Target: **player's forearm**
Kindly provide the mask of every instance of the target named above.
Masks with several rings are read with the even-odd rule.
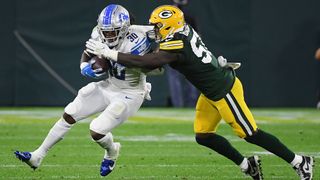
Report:
[[[320,48],[318,48],[315,54],[315,59],[319,60],[320,62]]]
[[[80,64],[84,62],[88,62],[91,58],[91,55],[85,51],[84,51],[81,56],[80,63]]]
[[[160,67],[162,67],[162,64],[158,57],[153,55],[154,54],[147,54],[143,56],[134,55],[121,53],[118,53],[117,62],[124,65],[128,67],[136,67],[148,69],[154,69]]]
[[[85,51],[84,51],[81,56],[80,62],[80,66],[81,72],[85,66],[86,67],[89,63],[88,63],[91,58],[91,55]]]

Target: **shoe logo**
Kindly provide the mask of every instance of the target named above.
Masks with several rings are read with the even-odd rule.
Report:
[[[252,168],[250,172],[251,175],[254,176],[258,174],[258,172],[256,168]]]
[[[247,172],[245,173],[253,178],[253,179],[258,180],[262,179],[262,175],[260,171],[260,168],[259,159],[258,159],[255,157],[250,157],[250,159],[248,159],[248,164],[249,166]]]
[[[111,166],[109,164],[109,168],[111,172],[115,167],[115,165]]]
[[[131,97],[127,96],[125,96],[125,99],[133,99]]]
[[[305,161],[306,161],[303,166],[303,170],[307,172],[310,170],[309,166],[309,162],[308,164],[307,160],[302,160]]]
[[[309,166],[307,162],[304,167],[305,172],[306,171],[309,171],[309,169],[310,171]]]

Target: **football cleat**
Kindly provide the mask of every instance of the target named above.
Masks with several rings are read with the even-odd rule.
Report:
[[[14,154],[16,155],[16,159],[17,158],[23,162],[24,162],[29,165],[33,170],[34,168],[34,170],[40,166],[42,159],[40,158],[36,158],[36,157],[32,155],[33,154],[29,152],[25,152],[15,151]]]
[[[116,159],[118,158],[120,150],[121,145],[119,144],[121,143],[114,143],[114,148],[107,151],[108,156],[106,157],[108,158],[104,158],[101,164],[100,171],[100,175],[102,176],[106,176],[110,173],[112,172],[115,167],[116,163]]]
[[[106,176],[110,173],[112,172],[115,167],[115,161],[113,160],[107,159],[103,159],[102,164],[101,162],[100,175],[102,176]]]
[[[248,160],[248,168],[245,172],[245,174],[251,176],[253,180],[263,180],[263,177],[261,165],[261,161],[258,156],[254,155],[256,156],[252,156],[247,158]]]
[[[299,176],[301,180],[312,180],[313,174],[313,167],[315,162],[313,157],[307,156],[302,156],[302,162],[293,167],[295,171],[296,171]]]

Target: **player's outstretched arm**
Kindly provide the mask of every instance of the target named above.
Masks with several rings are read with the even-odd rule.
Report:
[[[84,62],[87,62],[91,59],[92,55],[90,55],[87,51],[86,53],[85,49],[81,56],[80,63],[80,64]]]
[[[113,61],[116,61],[128,67],[136,67],[148,69],[154,69],[160,67],[164,65],[178,60],[180,55],[179,53],[169,52],[165,51],[161,51],[153,53],[143,55],[143,56],[128,54],[121,53],[117,51],[113,50],[112,50],[106,45],[100,42],[93,39],[90,39],[90,40],[86,42],[86,52],[96,55],[100,57],[103,57]]]
[[[176,61],[178,58],[178,54],[174,53],[171,53],[163,51],[161,51],[154,53],[146,54],[142,56],[127,54],[122,53],[118,52],[117,62],[118,62],[128,67],[136,67],[148,69],[155,69],[161,67],[166,64]]]

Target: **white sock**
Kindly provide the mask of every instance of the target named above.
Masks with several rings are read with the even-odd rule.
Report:
[[[73,125],[68,123],[62,118],[60,118],[51,129],[42,143],[38,149],[31,153],[41,158],[45,157],[50,148],[52,148],[55,144],[61,140],[62,140],[66,133],[70,130]]]
[[[241,170],[244,172],[246,172],[248,169],[248,162],[247,158],[244,158],[244,159],[239,166],[240,166]]]
[[[295,156],[292,162],[290,163],[292,166],[296,166],[296,165],[301,163],[302,161],[302,156],[298,155],[295,154]]]
[[[113,148],[113,137],[111,133],[110,132],[108,133],[102,138],[96,141],[104,150],[105,148],[105,153],[104,158],[107,158],[108,156],[107,151],[111,148]]]

